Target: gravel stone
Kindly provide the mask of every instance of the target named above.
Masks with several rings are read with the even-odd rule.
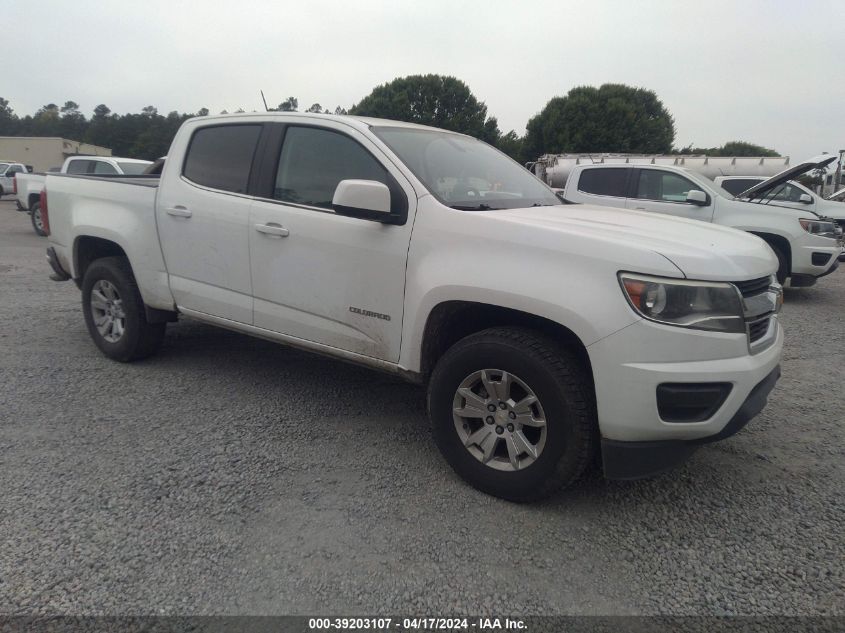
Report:
[[[33,233],[28,216],[0,202],[0,448],[0,612],[8,614],[472,614],[845,615],[845,435],[841,399],[845,373],[845,273],[838,271],[809,289],[787,290],[782,318],[787,335],[782,378],[763,413],[736,437],[700,449],[686,465],[656,478],[637,482],[605,482],[596,472],[543,504],[515,505],[475,492],[451,472],[435,449],[425,415],[424,390],[385,375],[186,320],[170,325],[160,355],[134,364],[116,364],[100,354],[86,333],[76,286],[49,281],[44,252],[47,242]]]

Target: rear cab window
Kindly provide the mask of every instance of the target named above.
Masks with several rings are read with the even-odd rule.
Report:
[[[92,161],[94,165],[93,173],[100,175],[115,175],[118,173],[114,166],[107,162],[103,161]]]
[[[763,179],[731,179],[727,180],[723,180],[720,185],[724,190],[728,191],[731,195],[736,196],[743,192],[760,183]]]
[[[192,136],[184,161],[182,174],[186,179],[195,184],[223,191],[243,194],[247,192],[252,163],[262,128],[261,124],[231,124],[204,127],[197,129]]]
[[[627,168],[595,168],[593,169],[585,169],[581,174],[578,182],[577,189],[581,192],[595,195],[625,198],[628,175],[631,170]]]
[[[69,162],[66,173],[71,174],[85,174],[90,173],[92,168],[93,168],[92,161],[83,159],[79,159],[77,160],[73,160]]]

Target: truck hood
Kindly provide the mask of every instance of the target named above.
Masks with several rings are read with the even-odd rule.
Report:
[[[737,195],[736,198],[745,198],[752,199],[759,198],[764,196],[775,187],[794,179],[812,170],[825,168],[832,163],[838,160],[838,155],[829,155],[825,154],[813,158],[787,169],[756,185]]]
[[[636,272],[623,255],[633,249],[655,252],[667,259],[689,279],[715,281],[740,281],[758,278],[774,273],[778,265],[775,255],[763,240],[746,232],[700,221],[642,212],[591,205],[578,204],[478,212],[487,215],[492,220],[520,226],[520,233],[535,231],[557,233],[574,238],[618,245],[618,249],[610,249],[618,258],[618,269]],[[510,226],[510,235],[518,226]]]

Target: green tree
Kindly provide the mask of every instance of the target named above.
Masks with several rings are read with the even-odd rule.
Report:
[[[487,106],[475,97],[465,83],[454,77],[430,74],[402,77],[376,87],[372,92],[349,110],[352,115],[370,116],[435,126],[471,135],[494,144],[500,135],[495,117],[487,119]]]
[[[79,106],[76,102],[68,100],[60,109],[61,115],[60,132],[62,137],[75,140],[82,140],[87,128],[87,122],[84,115],[79,110]]]
[[[495,145],[503,152],[515,160],[520,160],[522,152],[523,139],[517,135],[515,131],[512,130],[505,134],[501,135]]]
[[[306,112],[313,113],[323,113],[323,109],[321,105],[318,103],[313,103],[306,111]]]
[[[298,99],[295,97],[290,97],[279,104],[275,110],[285,112],[293,112],[297,111],[298,107]]]
[[[653,91],[620,84],[604,84],[598,88],[587,86],[575,87],[564,96],[551,99],[541,111],[529,120],[523,146],[523,159],[532,160],[545,153],[584,152],[665,153],[671,152],[675,135],[674,122],[671,115]]]
[[[6,99],[0,96],[0,136],[11,136],[19,134],[20,124],[20,120],[10,105],[10,102]]]

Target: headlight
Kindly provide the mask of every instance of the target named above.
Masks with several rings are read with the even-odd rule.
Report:
[[[647,319],[661,323],[683,327],[724,332],[745,333],[745,327],[741,297],[737,289],[730,283],[689,281],[624,273],[619,273],[619,279],[624,292],[631,306],[641,315]]]
[[[833,222],[808,219],[799,219],[800,224],[804,230],[812,234],[833,239],[836,239],[836,226]]]

